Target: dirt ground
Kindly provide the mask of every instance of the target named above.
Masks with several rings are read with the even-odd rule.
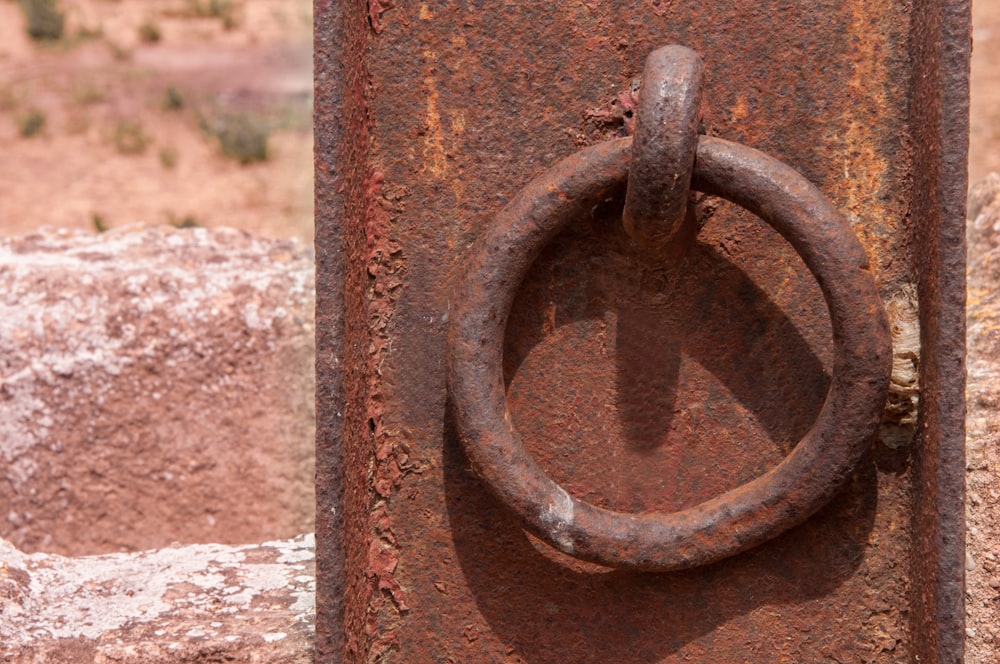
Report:
[[[975,367],[995,367],[998,358],[978,357],[976,352],[991,347],[976,336],[979,325],[974,317],[970,319],[969,391],[970,411],[967,457],[967,537],[966,584],[967,626],[966,661],[970,664],[985,664],[996,661],[1000,653],[1000,503],[1000,450],[992,423],[977,421],[977,414],[981,411],[983,386],[990,383],[987,377],[993,370],[975,372]],[[994,0],[980,0],[973,3],[973,46],[969,173],[971,185],[977,183],[993,172],[1000,173],[1000,4]],[[995,283],[983,283],[989,275],[982,266],[990,264],[983,252],[988,243],[973,241],[970,245],[970,312],[975,316],[977,303],[987,301],[986,293],[995,290]],[[981,319],[988,309],[984,306],[978,315]]]
[[[979,0],[973,2],[973,47],[969,174],[971,183],[978,182],[991,172],[1000,172],[1000,3],[995,0]]]
[[[0,0],[0,228],[4,234],[18,235],[43,225],[92,231],[135,223],[234,226],[272,237],[312,240],[311,3],[301,0],[60,0],[66,16],[63,39],[47,43],[33,42],[27,35],[21,10],[14,0]],[[248,136],[267,137],[267,160],[244,164],[223,154],[219,138],[225,127],[242,128]]]

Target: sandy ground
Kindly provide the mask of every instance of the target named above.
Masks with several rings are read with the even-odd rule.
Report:
[[[155,224],[192,222],[205,226],[235,226],[273,237],[312,240],[311,7],[309,0],[256,0],[247,3],[204,0],[61,0],[66,14],[65,38],[57,43],[39,44],[28,39],[18,4],[0,0],[0,230],[13,236],[43,225],[92,230],[140,222]],[[235,117],[269,135],[267,161],[245,164],[222,154],[219,139],[210,131]],[[42,119],[43,125],[31,136],[24,135],[32,117]]]
[[[972,91],[971,106],[969,174],[971,183],[978,182],[991,172],[1000,172],[1000,3],[995,0],[978,0],[973,3],[973,56],[971,81]]]
[[[966,660],[967,664],[991,664],[1000,660],[1000,474],[1000,449],[994,423],[980,421],[983,411],[990,412],[982,401],[998,358],[979,356],[992,347],[978,337],[986,338],[980,321],[991,308],[988,294],[996,288],[989,278],[988,242],[978,241],[974,232],[970,237],[970,300],[969,385],[968,389],[970,416],[968,420],[966,521],[967,525],[966,596],[967,625]],[[973,186],[992,172],[1000,172],[1000,3],[995,0],[980,0],[973,3],[973,46],[969,176]]]

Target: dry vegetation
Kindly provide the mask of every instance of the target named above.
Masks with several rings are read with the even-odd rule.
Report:
[[[311,3],[305,0],[0,0],[0,201],[0,234],[21,234],[43,225],[98,231],[134,223],[240,227],[267,235],[312,240]]]

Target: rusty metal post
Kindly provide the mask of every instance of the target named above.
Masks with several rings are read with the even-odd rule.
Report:
[[[961,662],[963,646],[964,201],[970,35],[967,0],[678,3],[582,0],[548,3],[316,1],[318,662],[432,662]],[[622,225],[630,136],[641,104],[643,62],[665,44],[684,44],[703,60],[698,150],[687,208],[695,236],[682,252],[631,240]],[[841,302],[855,301],[851,335],[881,328],[855,309],[870,297],[886,306],[893,339],[894,367],[878,433],[840,442],[837,423],[869,431],[886,387],[877,366],[881,341],[844,342]],[[799,211],[775,210],[766,192],[743,195],[726,180],[740,157],[725,141],[748,145],[791,167],[775,195]],[[466,313],[470,269],[519,260],[492,288],[504,302],[475,329],[452,319]],[[832,478],[801,500],[789,467],[814,468],[816,450],[843,449]],[[504,425],[470,437],[467,394],[478,394]],[[824,240],[810,250],[811,214],[853,255],[842,265]],[[637,200],[644,227],[685,210],[664,200]],[[598,162],[585,185],[563,160],[583,149]],[[748,495],[759,497],[764,515],[760,532],[738,515]],[[608,515],[639,514],[648,528],[604,528]],[[717,550],[698,539],[724,521],[731,544]],[[874,383],[852,396],[844,367]],[[866,261],[872,285],[844,286]],[[588,532],[601,532],[616,553],[589,547]],[[496,352],[479,364],[475,330]],[[494,473],[514,458],[528,474]],[[656,191],[655,167],[635,191]],[[541,234],[520,249],[515,229]],[[684,520],[720,506],[718,520]],[[548,212],[559,212],[559,224],[541,228]],[[464,335],[469,351],[455,355],[455,340]],[[486,364],[482,382],[461,382]],[[823,277],[833,263],[843,276]]]
[[[341,166],[357,144],[342,139],[350,135],[345,111],[357,112],[356,105],[345,105],[345,74],[358,64],[358,59],[345,59],[350,43],[345,40],[344,10],[339,2],[326,2],[315,5],[314,69],[316,73],[314,110],[316,203],[315,207],[316,295],[316,534],[318,555],[317,566],[317,614],[324,616],[317,620],[315,642],[316,662],[339,662],[344,640],[343,616],[344,564],[343,533],[345,525],[342,494],[345,476],[342,428],[344,404],[343,379],[344,294],[345,264],[343,243],[347,180]]]

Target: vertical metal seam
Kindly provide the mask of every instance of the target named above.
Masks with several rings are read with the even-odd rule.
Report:
[[[345,45],[342,4],[315,0],[314,46],[315,228],[314,245],[316,254],[316,392],[316,624],[314,655],[316,662],[339,662],[344,645],[344,611],[345,563],[342,537],[344,533],[342,423],[344,394],[342,381],[343,351],[344,262],[340,219],[344,204],[343,178],[340,170],[344,133],[341,126],[344,91],[345,64],[343,58]]]
[[[923,400],[922,441],[918,452],[916,506],[912,566],[915,574],[931,577],[913,587],[923,589],[925,596],[914,598],[911,633],[927,661],[962,662],[964,649],[964,493],[965,470],[964,401],[965,289],[965,204],[967,181],[970,9],[968,0],[949,0],[942,4],[920,2],[913,12],[912,48],[918,64],[914,72],[911,120],[915,132],[926,136],[915,142],[918,152],[915,166],[913,208],[917,221],[913,229],[922,239],[919,284],[924,348],[931,349],[923,360],[927,398]]]

